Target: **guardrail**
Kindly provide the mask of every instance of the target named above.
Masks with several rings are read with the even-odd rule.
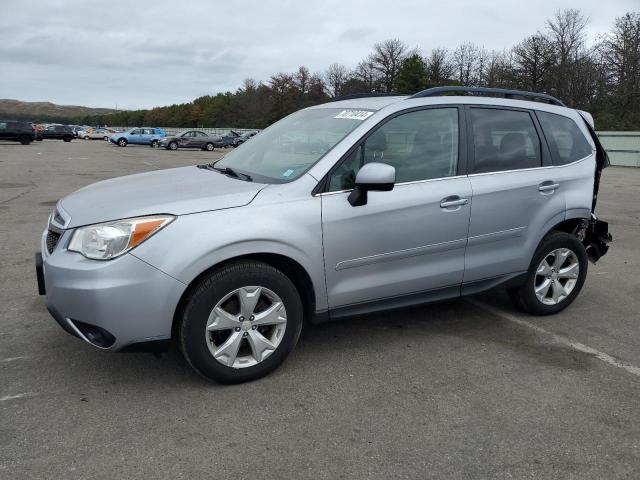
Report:
[[[603,146],[608,153],[612,165],[640,167],[640,131],[599,131],[597,134]]]

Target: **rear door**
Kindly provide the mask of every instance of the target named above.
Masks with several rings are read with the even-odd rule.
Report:
[[[468,106],[466,110],[468,126],[470,163],[469,176],[473,193],[468,243],[466,251],[464,283],[487,280],[509,274],[526,271],[542,232],[564,219],[565,203],[562,185],[555,170],[552,166],[548,149],[543,141],[539,125],[533,112],[523,109],[483,106]]]

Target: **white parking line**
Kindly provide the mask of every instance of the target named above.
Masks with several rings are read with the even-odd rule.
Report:
[[[12,357],[0,359],[0,363],[10,362],[23,359],[27,359],[31,357],[25,356],[18,356],[16,357]]]
[[[143,161],[143,163],[149,166],[153,166],[153,164],[149,162]]]
[[[0,402],[5,401],[21,398],[27,395],[27,393],[22,393],[24,394],[11,395],[0,397]]]
[[[578,342],[575,342],[565,337],[558,335],[532,323],[479,301],[474,299],[467,299],[466,301],[484,310],[489,313],[532,330],[538,333],[549,336],[554,342],[571,348],[578,351],[592,355],[603,362],[615,367],[622,369],[636,376],[640,377],[640,367],[635,366],[624,362],[608,354]]]

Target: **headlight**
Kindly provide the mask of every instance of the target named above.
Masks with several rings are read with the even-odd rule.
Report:
[[[107,260],[120,256],[143,242],[172,221],[175,217],[168,215],[151,216],[126,219],[87,226],[76,229],[69,244],[68,250],[78,252],[90,259]]]

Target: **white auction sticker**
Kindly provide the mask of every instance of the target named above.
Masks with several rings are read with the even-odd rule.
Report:
[[[344,110],[334,117],[335,118],[358,120],[362,121],[374,114],[375,113],[371,111],[361,110]]]

